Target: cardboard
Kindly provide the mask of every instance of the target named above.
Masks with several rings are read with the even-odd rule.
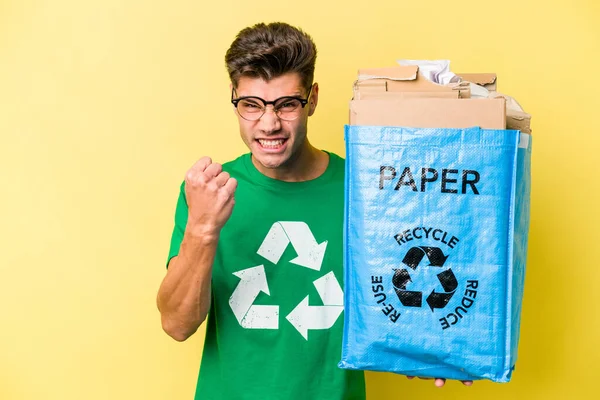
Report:
[[[497,77],[495,73],[457,73],[456,75],[465,81],[474,83],[484,87],[490,91],[497,91]]]
[[[506,122],[506,129],[515,129],[520,131],[523,133],[531,134],[530,122],[531,120],[531,115],[525,112],[507,109]]]
[[[401,126],[420,128],[460,128],[478,126],[487,129],[516,129],[527,134],[531,133],[530,122],[531,116],[522,110],[516,110],[506,106],[506,99],[500,98],[496,92],[497,86],[497,75],[493,73],[461,73],[457,74],[463,81],[447,85],[442,85],[429,81],[419,73],[417,65],[359,69],[350,106],[350,125]],[[483,86],[490,91],[490,99],[470,99],[470,82]]]
[[[506,110],[504,98],[492,99],[455,99],[433,98],[396,98],[390,99],[374,98],[370,99],[352,100],[350,104],[350,125],[397,126],[420,128],[464,128],[478,126],[487,129],[506,129]]]
[[[354,98],[356,100],[379,99],[387,100],[411,98],[434,98],[459,99],[459,91],[439,92],[418,92],[414,91],[402,92],[391,92],[375,90],[368,90],[357,91]]]
[[[457,97],[467,98],[470,97],[470,89],[468,84],[457,83],[452,85],[441,85],[428,80],[418,73],[418,66],[396,66],[392,67],[363,69],[358,70],[358,78],[354,86],[355,98],[360,98],[362,93],[383,92],[394,92],[447,93],[458,92]]]
[[[507,102],[507,129],[514,129],[519,130],[523,133],[531,134],[530,122],[531,120],[531,115],[525,112],[519,103],[514,98],[494,91],[489,94],[489,98],[505,98]]]

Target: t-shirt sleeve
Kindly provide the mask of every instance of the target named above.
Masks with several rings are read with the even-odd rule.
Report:
[[[171,259],[179,254],[180,246],[183,239],[188,217],[188,208],[185,193],[185,182],[183,182],[180,187],[180,191],[176,207],[175,218],[175,224],[172,235],[170,244],[169,255],[167,261],[167,268]]]

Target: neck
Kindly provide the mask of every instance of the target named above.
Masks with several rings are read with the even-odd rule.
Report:
[[[311,180],[317,178],[324,173],[327,168],[329,162],[329,158],[328,154],[315,148],[307,142],[305,147],[297,155],[294,159],[290,159],[287,163],[276,168],[266,168],[262,165],[252,158],[252,162],[259,171],[266,176],[275,179],[288,182],[298,182]]]

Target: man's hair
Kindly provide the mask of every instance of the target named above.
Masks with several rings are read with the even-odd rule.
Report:
[[[287,73],[298,73],[301,78],[302,86],[308,91],[313,82],[316,57],[317,53],[316,47],[311,37],[300,29],[285,23],[278,22],[268,24],[260,23],[242,30],[238,34],[228,50],[225,57],[226,64],[230,79],[236,89],[240,78],[244,76],[255,78],[261,78],[267,81]]]

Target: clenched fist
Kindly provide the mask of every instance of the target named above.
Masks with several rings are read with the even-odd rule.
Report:
[[[203,157],[194,164],[186,174],[185,181],[185,193],[188,206],[188,220],[186,229],[195,235],[201,235],[218,236],[222,228],[231,215],[234,204],[234,195],[237,185],[236,179],[230,177],[229,173],[222,171],[222,166],[217,163],[213,163],[210,157]]]

